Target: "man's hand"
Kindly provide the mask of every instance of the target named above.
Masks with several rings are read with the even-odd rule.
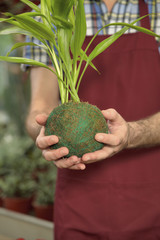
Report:
[[[108,122],[109,134],[101,133],[96,134],[95,139],[99,142],[104,143],[104,147],[100,150],[90,153],[84,154],[82,157],[82,162],[87,163],[91,163],[99,161],[110,157],[121,151],[122,149],[126,148],[128,144],[129,132],[129,127],[128,123],[124,120],[117,111],[113,109],[110,109],[102,111],[102,113]]]
[[[76,170],[84,170],[85,168],[85,164],[83,163],[81,163],[81,159],[76,156],[72,156],[68,158],[65,158],[65,157],[69,152],[69,150],[65,147],[60,148],[55,150],[50,149],[50,146],[57,143],[59,140],[57,136],[53,135],[49,136],[45,136],[45,126],[48,116],[44,114],[39,114],[38,116],[37,114],[36,121],[37,123],[42,126],[39,134],[36,140],[36,144],[38,148],[42,150],[42,154],[44,158],[48,161],[53,161],[55,165],[59,168],[66,168]]]

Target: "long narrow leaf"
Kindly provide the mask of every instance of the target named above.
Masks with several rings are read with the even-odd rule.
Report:
[[[0,32],[0,35],[17,34],[30,35],[30,33],[29,32],[22,29],[23,28],[15,27],[9,27],[4,29],[3,28]]]
[[[71,65],[72,65],[71,63],[70,48],[69,49],[71,39],[72,31],[71,29],[58,28],[58,46],[62,57],[62,61],[66,63],[65,64],[69,67],[67,67],[70,73],[71,69]]]
[[[22,17],[20,18],[27,17],[42,17],[42,19],[46,19],[45,20],[48,24],[49,26],[50,24],[50,23],[48,19],[45,15],[45,14],[40,13],[42,12],[27,12],[25,13],[17,14],[16,17]],[[11,16],[11,13],[5,13],[6,16]],[[11,18],[14,19],[14,17]],[[14,16],[13,14],[12,16]],[[8,20],[7,18],[6,20]]]
[[[9,20],[5,18],[0,18],[0,22],[5,22]]]
[[[88,60],[82,73],[79,79],[79,81],[77,85],[77,91],[79,88],[79,86],[83,76],[88,66],[93,59],[108,48],[111,45],[121,36],[130,28],[131,28],[135,29],[144,33],[146,33],[150,35],[160,37],[160,36],[149,30],[144,28],[140,27],[134,25],[135,23],[150,15],[151,14],[147,14],[147,15],[141,17],[137,19],[130,24],[124,23],[114,23],[108,24],[102,27],[94,36],[88,45],[85,51],[86,52],[92,42],[101,30],[106,27],[113,25],[121,25],[125,27],[123,28],[119,31],[114,34],[101,42],[97,45],[88,57]]]
[[[69,22],[63,18],[59,16],[52,16],[51,18],[53,19],[53,23],[57,26],[56,27],[71,28],[73,27],[72,23]]]
[[[46,19],[48,18],[43,14],[40,12],[26,12],[24,13],[18,14],[15,16],[20,17],[34,17],[39,16]],[[9,14],[10,16],[10,13]],[[6,13],[6,15],[7,15],[7,14]]]
[[[16,33],[14,34],[20,34],[18,33],[22,34],[37,38],[38,40],[44,44],[45,44],[45,42],[43,38],[40,38],[42,37],[38,35],[33,31],[26,31],[26,28],[19,23],[19,22],[9,19],[7,22],[13,25],[15,25],[15,27],[11,28],[13,27],[9,28],[3,29],[0,31],[0,35],[12,34]]]
[[[54,73],[55,73],[53,69],[52,71],[52,68],[48,67],[47,65],[37,61],[25,58],[19,57],[12,57],[0,56],[0,61],[4,61],[12,63],[17,63],[31,65],[36,66],[43,67],[48,69]]]
[[[43,39],[44,39],[48,40],[52,42],[55,37],[55,36],[51,29],[42,23],[41,22],[37,22],[37,21],[29,17],[23,16],[24,17],[13,15],[14,14],[9,14],[13,17],[19,22],[17,23],[20,23],[22,27],[38,36],[42,38]]]
[[[68,19],[68,14],[69,16],[70,11],[74,4],[74,0],[52,0],[53,2],[53,4],[54,16],[58,16],[64,18],[64,19]]]
[[[46,1],[47,0],[41,0],[41,13],[45,16],[47,16],[47,19],[44,19],[43,17],[43,23],[50,26],[52,29],[52,22],[50,8],[50,4],[49,7]]]
[[[157,34],[152,31],[142,27],[133,25],[131,22],[131,24],[119,22],[120,23],[113,23],[106,25],[108,26],[112,25],[116,25],[125,26],[136,30],[140,32],[142,32],[149,35],[160,38],[160,35]]]
[[[160,37],[160,35],[158,35],[151,31],[142,27],[136,26],[134,24],[146,17],[152,14],[148,14],[146,15],[141,17],[137,19],[136,20],[129,24],[125,23],[114,23],[108,24],[101,28],[95,35],[91,41],[97,36],[98,32],[102,30],[104,28],[113,25],[119,25],[124,26],[124,28],[114,34],[110,37],[104,40],[103,43],[103,44],[101,44],[102,42],[99,44],[99,48],[98,45],[95,47],[95,51],[96,53],[94,58],[94,49],[90,55],[91,61],[99,54],[107,48],[122,35],[130,28],[136,29],[138,31],[151,35],[156,37]],[[100,48],[100,50],[97,49]],[[88,47],[90,44],[89,42],[89,44]],[[105,45],[106,43],[106,47]],[[103,47],[101,46],[103,45]],[[107,43],[108,42],[110,43]]]
[[[75,30],[72,39],[71,44],[71,48],[73,56],[73,60],[74,58],[75,62],[80,53],[81,48],[85,38],[86,34],[86,21],[84,8],[83,6],[84,0],[78,0],[78,4],[76,9],[75,18]]]
[[[24,3],[34,10],[34,11],[39,12],[40,12],[40,8],[35,4],[32,2],[28,0],[19,0]]]
[[[80,54],[81,57],[83,57],[83,60],[87,62],[88,61],[88,57],[85,52],[81,49]],[[99,73],[100,73],[96,67],[92,62],[90,62],[90,66]],[[77,71],[77,73],[78,73],[78,72]]]
[[[110,37],[106,39],[97,45],[90,55],[89,56],[88,61],[92,61],[92,60],[106,49],[114,42],[124,33],[122,32],[118,32],[116,33]],[[134,24],[120,23],[115,23],[111,24],[108,25],[119,25],[126,26],[125,30],[124,29],[122,30],[127,31],[130,28],[136,29],[136,30],[147,34],[155,37],[159,37],[160,39],[160,35],[158,35],[151,31],[142,27],[134,26],[132,25]]]
[[[46,51],[47,49],[44,45],[36,44],[32,42],[26,42],[20,43],[22,42],[18,43],[15,43],[11,49],[7,54],[6,56],[9,56],[12,51],[18,48],[30,45],[30,46],[34,46],[42,48],[44,48]]]

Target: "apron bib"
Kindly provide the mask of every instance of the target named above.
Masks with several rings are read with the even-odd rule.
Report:
[[[143,149],[125,150],[111,158],[96,163],[88,164],[86,170],[82,171],[78,171],[63,169],[58,170],[58,174],[55,205],[55,240],[152,240],[156,240],[160,239],[160,146],[155,148]],[[115,108],[127,121],[131,121],[146,117],[160,110],[160,60],[157,43],[154,38],[145,34],[137,32],[132,34],[125,34],[104,52],[96,58],[93,62],[101,74],[100,75],[94,70],[90,66],[85,74],[80,87],[79,94],[81,101],[87,101],[92,104],[97,105],[100,109]],[[148,13],[147,6],[144,1],[139,0],[140,16]],[[91,46],[90,51],[101,41],[107,37],[99,35],[94,41]],[[141,21],[141,26],[150,28],[149,17]],[[92,37],[86,37],[84,46],[85,48]]]

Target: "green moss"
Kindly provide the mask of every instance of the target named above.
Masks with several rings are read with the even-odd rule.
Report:
[[[45,131],[45,135],[55,135],[59,137],[59,142],[56,144],[51,146],[52,149],[56,149],[64,146],[69,149],[69,153],[67,157],[74,155],[80,157],[84,154],[89,152],[93,152],[102,148],[103,144],[96,141],[94,137],[96,133],[101,132],[107,133],[108,131],[106,121],[100,110],[95,106],[84,102],[78,103],[72,102],[68,102],[70,103],[63,104],[53,110],[48,118],[46,125]]]

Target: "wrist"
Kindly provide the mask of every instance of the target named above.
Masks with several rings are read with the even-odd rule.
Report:
[[[148,120],[147,118],[142,120],[131,122],[128,123],[129,129],[128,145],[127,148],[129,149],[133,148],[137,148],[153,146],[155,144],[154,141],[152,134],[149,118]]]
[[[136,137],[137,139],[136,135],[137,133],[136,128],[138,128],[137,123],[135,122],[128,122],[128,142],[127,140],[128,144],[127,145],[127,149],[134,148],[136,147],[135,143],[136,141]]]

